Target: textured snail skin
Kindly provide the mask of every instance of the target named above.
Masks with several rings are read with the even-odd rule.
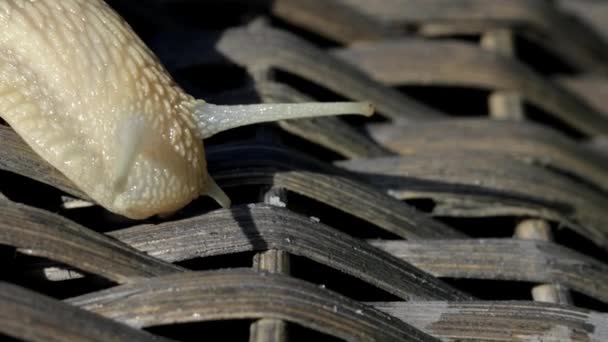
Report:
[[[169,213],[179,209],[216,184],[207,176],[202,142],[196,133],[196,126],[192,114],[197,101],[178,87],[154,56],[124,21],[102,0],[0,0],[0,114],[36,152],[70,179],[99,204],[111,211],[135,219],[142,219],[156,214]]]
[[[373,115],[372,104],[354,102],[217,106],[192,98],[178,86],[153,54],[125,22],[102,0],[0,0],[0,115],[44,159],[59,170],[100,205],[111,211],[133,219],[173,213],[201,195],[209,195],[224,207],[230,207],[230,200],[207,173],[202,140],[224,130],[256,123],[298,118],[346,114]]]

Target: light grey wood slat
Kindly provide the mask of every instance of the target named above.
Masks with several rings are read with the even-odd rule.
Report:
[[[407,239],[428,239],[452,237],[464,237],[464,235],[441,223],[428,217],[405,204],[372,188],[346,178],[306,172],[279,172],[275,170],[261,169],[240,169],[233,172],[229,170],[221,171],[214,169],[214,179],[224,187],[230,187],[255,184],[273,184],[277,186],[281,186],[290,191],[310,198],[338,209],[377,226],[386,231]]]
[[[146,327],[174,323],[196,322],[223,319],[273,318],[282,319],[347,340],[372,340],[395,341],[399,340],[424,341],[434,341],[435,339],[414,329],[405,323],[364,305],[329,291],[293,278],[272,274],[256,273],[250,270],[228,270],[199,273],[193,272],[171,276],[157,277],[138,284],[122,286],[70,299],[69,303],[135,327]]]
[[[98,275],[119,283],[126,283],[135,281],[140,278],[173,273],[182,271],[182,268],[156,259],[139,252],[120,242],[101,234],[88,229],[58,215],[42,210],[0,199],[0,244],[12,246],[27,254],[43,257],[72,266],[80,270]]]
[[[336,164],[364,176],[370,183],[387,191],[397,198],[439,198],[443,196],[460,200],[473,194],[474,205],[484,205],[483,201],[475,200],[476,193],[482,195],[484,191],[501,193],[500,198],[525,198],[536,199],[546,203],[554,203],[556,207],[563,206],[558,210],[568,214],[570,220],[578,223],[571,228],[602,247],[608,247],[608,221],[605,214],[608,203],[606,194],[569,178],[539,167],[522,162],[513,158],[478,151],[471,153],[464,151],[451,151],[444,153],[437,153],[430,155],[419,153],[403,157],[367,159],[340,162]]]
[[[564,10],[578,17],[586,23],[592,26],[597,32],[603,36],[604,40],[608,41],[608,4],[602,0],[578,0],[574,1],[570,0],[559,0],[555,2]]]
[[[558,83],[584,100],[599,113],[605,117],[608,117],[608,78],[592,74],[582,74],[584,75],[572,76],[559,76],[553,79],[553,81]]]
[[[417,25],[419,34],[430,36],[464,34],[477,34],[498,28],[509,28],[562,58],[580,70],[596,71],[606,74],[608,70],[605,62],[608,55],[607,43],[593,30],[587,26],[570,18],[548,2],[543,0],[521,0],[499,1],[473,0],[384,0],[371,2],[366,0],[340,0],[367,15],[393,25]]]
[[[29,341],[149,341],[169,341],[169,340],[127,326],[114,321],[31,291],[0,281],[0,333],[12,337]]]
[[[608,159],[554,131],[545,127],[528,122],[467,118],[461,119],[438,120],[431,122],[418,122],[400,126],[381,124],[368,126],[368,131],[374,140],[402,155],[447,153],[449,151],[474,153],[478,151],[489,153],[494,152],[498,154],[503,153],[524,161],[557,169],[565,173],[574,175],[608,192]]]
[[[230,254],[249,251],[260,251],[272,249],[282,250],[294,255],[302,256],[358,278],[388,292],[405,299],[441,298],[464,299],[469,296],[429,276],[406,263],[365,243],[310,219],[285,209],[256,205],[234,207],[229,210],[220,210],[190,219],[153,225],[142,225],[108,233],[109,235],[153,257],[169,262],[209,256]]]
[[[576,341],[585,342],[589,341],[598,342],[608,340],[608,315],[568,306],[546,303],[514,301],[488,302],[477,301],[475,302],[401,302],[369,303],[378,309],[397,317],[430,334],[445,341],[481,340],[504,341]]]
[[[430,41],[410,38],[398,40],[364,43],[345,49],[335,51],[336,55],[348,62],[359,67],[376,80],[389,85],[420,85],[459,86],[517,91],[527,100],[560,120],[589,135],[604,134],[608,133],[608,118],[596,111],[580,98],[555,83],[549,81],[527,66],[510,58],[486,51],[472,44],[455,41]]]
[[[405,241],[369,240],[371,244],[424,270],[438,277],[511,280],[518,281],[558,283],[602,301],[608,302],[608,266],[599,261],[551,242],[536,240],[502,239],[458,240],[447,240]]]
[[[277,0],[273,2],[272,9],[273,14],[293,24],[324,36],[339,42],[349,43],[359,41],[382,39],[388,37],[397,35],[398,31],[379,21],[375,20],[356,10],[337,1],[315,0]]]

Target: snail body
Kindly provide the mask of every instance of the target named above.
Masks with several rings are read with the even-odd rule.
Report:
[[[0,116],[44,159],[70,179],[96,202],[110,211],[135,219],[141,219],[157,214],[168,214],[181,208],[200,195],[209,195],[225,207],[230,206],[230,200],[207,173],[202,139],[224,130],[248,124],[292,118],[340,114],[371,114],[371,106],[361,103],[227,106],[216,106],[194,98],[183,91],[125,21],[102,0],[1,0],[0,5]]]

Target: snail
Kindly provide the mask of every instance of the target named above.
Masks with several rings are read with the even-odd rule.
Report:
[[[204,155],[203,140],[217,133],[233,128],[256,123],[316,116],[347,114],[372,115],[373,109],[368,102],[351,102],[288,104],[264,104],[225,106],[209,104],[186,93],[179,87],[158,60],[123,19],[104,0],[1,0],[0,5],[0,115],[34,151],[68,178],[94,201],[110,211],[134,219],[142,219],[156,215],[168,215],[178,210],[199,196],[208,195],[224,207],[230,207],[230,200],[208,174]]]

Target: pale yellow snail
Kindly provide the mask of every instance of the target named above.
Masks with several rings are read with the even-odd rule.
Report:
[[[372,109],[368,103],[327,103],[227,106],[216,106],[193,98],[178,87],[157,59],[132,30],[103,0],[0,0],[0,116],[44,159],[59,170],[100,205],[113,212],[135,219],[174,212],[201,195],[209,195],[224,207],[230,206],[230,200],[207,173],[202,140],[227,129],[255,123],[314,116],[345,114],[371,115]]]

